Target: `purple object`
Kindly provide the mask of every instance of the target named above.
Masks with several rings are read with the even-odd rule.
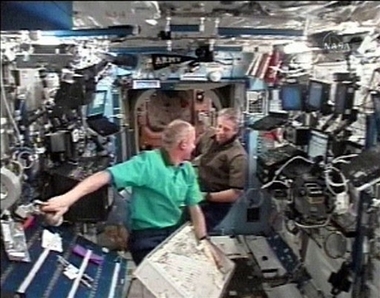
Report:
[[[83,257],[86,255],[87,249],[77,244],[72,251],[76,254],[82,257]],[[103,257],[101,256],[95,255],[97,254],[92,253],[90,257],[89,261],[97,265],[100,265],[103,261]]]

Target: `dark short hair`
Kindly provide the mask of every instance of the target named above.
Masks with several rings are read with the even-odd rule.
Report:
[[[236,127],[239,127],[241,123],[241,113],[238,109],[234,108],[223,108],[225,109],[221,109],[218,113],[218,117],[224,117],[232,122],[236,124]]]

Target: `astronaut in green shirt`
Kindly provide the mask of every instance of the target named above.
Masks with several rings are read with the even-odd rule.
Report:
[[[195,147],[195,129],[190,123],[180,120],[174,120],[165,129],[162,136],[162,148],[143,152],[124,162],[92,175],[78,184],[71,190],[64,194],[48,200],[42,210],[51,216],[60,217],[67,211],[69,207],[84,196],[93,192],[107,184],[113,184],[119,191],[127,187],[132,187],[131,208],[131,227],[128,247],[137,266],[144,258],[148,254],[178,228],[181,223],[184,207],[187,206],[197,239],[206,239],[207,234],[204,216],[198,204],[202,199],[194,170],[190,162],[191,154]],[[210,251],[217,257],[210,244]]]

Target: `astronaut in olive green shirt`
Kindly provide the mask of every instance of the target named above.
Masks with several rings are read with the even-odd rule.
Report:
[[[239,127],[241,115],[239,111],[233,108],[228,108],[218,111],[217,124],[215,129],[210,129],[203,134],[198,140],[196,149],[194,153],[195,158],[192,163],[198,168],[198,180],[201,191],[205,193],[205,202],[202,203],[201,207],[205,216],[208,232],[211,233],[222,221],[227,215],[233,205],[243,193],[246,186],[247,169],[248,159],[246,151],[238,139],[239,135]]]

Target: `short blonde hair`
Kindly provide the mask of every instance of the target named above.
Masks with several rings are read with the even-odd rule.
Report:
[[[187,139],[189,135],[194,129],[194,127],[188,122],[178,119],[176,119],[168,124],[164,130],[162,134],[162,147],[168,150],[173,148],[179,144],[182,141]]]

